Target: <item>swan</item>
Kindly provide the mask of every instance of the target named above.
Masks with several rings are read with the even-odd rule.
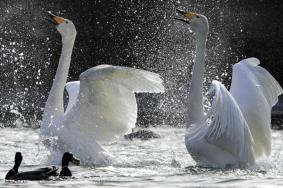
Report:
[[[221,168],[229,166],[238,167],[254,165],[257,160],[264,156],[269,156],[271,152],[271,108],[278,102],[278,97],[283,91],[278,83],[267,70],[259,66],[260,62],[255,58],[249,58],[241,61],[233,66],[232,81],[230,91],[227,90],[223,84],[218,81],[214,80],[207,94],[212,98],[212,102],[210,110],[205,114],[203,108],[203,88],[204,74],[205,52],[207,37],[209,30],[208,19],[203,15],[184,11],[177,8],[177,12],[181,14],[182,18],[175,18],[187,24],[195,35],[196,43],[196,54],[194,62],[193,71],[188,99],[189,105],[187,109],[187,116],[185,142],[186,147],[188,151],[197,164],[201,166]]]
[[[62,50],[57,70],[45,107],[43,114],[40,131],[43,137],[56,137],[56,146],[58,151],[63,152],[70,151],[80,159],[83,165],[95,165],[109,162],[109,156],[100,144],[112,142],[117,137],[130,132],[135,126],[137,115],[137,106],[134,92],[148,92],[155,93],[164,91],[162,80],[158,74],[147,71],[132,68],[117,66],[105,65],[101,65],[88,69],[80,75],[80,81],[74,81],[66,83],[70,64],[72,51],[77,32],[75,26],[72,21],[49,13],[52,21],[55,25],[62,38]],[[63,101],[63,96],[65,85],[69,96],[69,101],[66,110],[64,110]]]

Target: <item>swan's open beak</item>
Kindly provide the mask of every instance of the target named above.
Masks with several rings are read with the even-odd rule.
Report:
[[[80,160],[77,158],[73,156],[73,157],[71,161],[72,163],[76,165],[80,165]]]
[[[190,24],[190,22],[195,16],[196,18],[196,13],[190,12],[188,12],[178,9],[175,10],[182,15],[184,17],[185,17],[185,19],[183,18],[174,18],[177,20],[182,21],[186,23]]]
[[[49,21],[54,24],[57,25],[59,25],[65,22],[64,18],[57,16],[52,13],[50,12],[52,11],[49,11],[47,12],[50,18]]]

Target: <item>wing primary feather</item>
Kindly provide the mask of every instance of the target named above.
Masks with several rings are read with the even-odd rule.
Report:
[[[263,155],[270,155],[271,149],[271,131],[270,127],[271,121],[271,109],[278,101],[278,96],[283,93],[282,88],[269,72],[262,67],[260,67],[260,61],[255,58],[249,58],[241,61],[233,66],[232,81],[230,92],[236,101],[247,123],[255,143],[254,148],[255,153],[257,158]]]
[[[77,129],[81,132],[87,132],[87,134],[92,134],[95,139],[100,142],[111,142],[117,137],[130,132],[135,126],[137,115],[137,104],[134,92],[140,92],[159,93],[164,91],[163,83],[161,78],[158,74],[143,70],[125,67],[105,65],[101,65],[87,70],[80,75],[80,83],[78,89],[75,90],[80,92],[79,93],[74,104],[72,105],[72,109],[67,112],[65,116],[66,122],[65,124],[72,129]]]
[[[238,156],[239,160],[243,163],[247,161],[254,161],[253,151],[253,139],[249,131],[247,123],[244,118],[239,107],[231,94],[227,90],[224,85],[219,82],[214,80],[211,87],[215,90],[214,94],[215,94],[213,102],[210,110],[205,118],[212,119],[208,127],[207,132],[203,136],[208,142],[221,148],[224,150],[229,152],[235,156]],[[194,126],[207,126],[205,125],[198,125],[198,124]]]

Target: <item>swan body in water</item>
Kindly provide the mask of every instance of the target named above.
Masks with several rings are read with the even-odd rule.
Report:
[[[55,25],[62,37],[62,50],[55,78],[44,109],[43,118],[41,125],[41,133],[44,135],[57,137],[57,143],[60,152],[70,151],[75,155],[86,165],[94,165],[108,162],[109,159],[101,144],[111,142],[117,137],[130,132],[135,126],[137,115],[137,106],[134,92],[164,92],[162,81],[159,75],[151,72],[137,69],[118,66],[105,65],[101,65],[88,69],[80,75],[80,81],[69,82],[66,84],[73,46],[75,41],[76,31],[74,24],[69,20],[54,15],[50,13],[51,20]],[[63,100],[63,96],[65,85],[69,95],[69,101],[66,109],[64,112]]]
[[[207,36],[209,29],[208,20],[204,15],[183,11],[176,9],[184,18],[177,19],[188,24],[191,30],[195,33],[196,43],[196,55],[194,64],[189,96],[188,95],[189,104],[187,113],[188,117],[187,124],[187,130],[185,138],[185,143],[188,151],[192,157],[199,165],[211,167],[242,166],[247,166],[255,164],[256,160],[263,156],[269,156],[271,152],[271,108],[278,102],[278,97],[283,91],[277,81],[272,77],[268,71],[258,65],[261,63],[255,58],[249,58],[241,61],[233,66],[231,89],[228,91],[223,84],[218,81],[214,80],[208,94],[213,97],[211,108],[206,115],[203,110],[203,89],[205,52]]]

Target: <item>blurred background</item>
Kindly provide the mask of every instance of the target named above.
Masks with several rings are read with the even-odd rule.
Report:
[[[103,64],[120,65],[134,67],[151,71],[161,74],[164,79],[166,90],[165,94],[138,94],[137,99],[139,108],[138,125],[143,126],[164,124],[178,126],[184,124],[184,108],[187,104],[187,96],[191,75],[195,46],[195,41],[187,26],[175,20],[176,14],[175,8],[193,11],[207,16],[210,24],[210,31],[207,44],[206,75],[206,90],[213,79],[221,80],[229,89],[231,78],[232,65],[244,58],[253,56],[259,58],[262,64],[278,81],[283,87],[283,1],[279,0],[174,0],[155,0],[151,1],[135,0],[83,0],[79,1],[67,0],[0,0],[0,71],[1,75],[0,84],[0,118],[1,126],[16,126],[15,119],[26,122],[25,126],[37,127],[47,98],[58,63],[61,50],[61,39],[54,26],[47,21],[47,11],[51,11],[56,14],[72,20],[75,24],[78,32],[72,58],[68,81],[77,80],[82,72],[96,65]],[[274,109],[273,122],[279,122],[282,114],[283,103]]]

